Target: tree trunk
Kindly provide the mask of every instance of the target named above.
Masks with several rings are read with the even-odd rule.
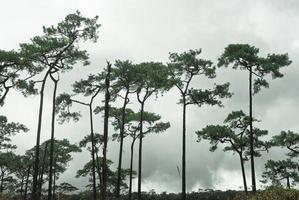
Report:
[[[253,108],[252,101],[252,67],[250,67],[249,74],[249,106],[250,124],[250,145],[251,163],[251,167],[252,185],[252,191],[255,192],[256,192],[256,188],[255,171],[254,154],[254,144],[253,121],[252,106]]]
[[[119,200],[120,196],[120,191],[121,177],[122,159],[123,143],[125,120],[125,115],[126,107],[128,99],[129,90],[127,90],[125,95],[124,102],[122,109],[122,115],[120,133],[120,144],[119,153],[118,170],[117,186],[116,191],[116,196]]]
[[[56,188],[56,157],[54,163],[53,177],[54,175],[53,180],[53,200],[55,200]]]
[[[287,188],[290,189],[291,189],[290,183],[290,179],[288,175],[287,178]]]
[[[102,179],[101,166],[100,168],[101,164],[100,165],[99,157],[97,151],[95,153],[96,157],[96,161],[97,165],[96,165],[99,178],[99,182],[100,194],[102,194],[103,187],[102,184]]]
[[[134,137],[131,145],[131,149],[130,162],[130,170],[129,185],[129,193],[128,197],[130,197],[127,199],[131,200],[132,196],[132,187],[133,171],[133,167],[134,151],[134,145],[136,140]]]
[[[23,193],[24,187],[23,189],[24,185],[24,178],[26,177],[22,176],[21,184],[20,193],[20,198],[22,198],[23,194]]]
[[[0,193],[4,192],[3,191],[3,187],[4,177],[4,171],[2,171],[1,174],[1,180],[0,189]]]
[[[50,72],[50,70],[48,70],[42,82],[42,84],[40,94],[40,100],[38,122],[37,133],[35,151],[35,159],[33,175],[32,194],[32,200],[40,200],[40,198],[37,192],[38,187],[37,189],[38,184],[37,183],[39,167],[39,155],[41,128],[42,122],[43,108],[44,92],[46,81],[47,78]]]
[[[107,160],[106,156],[107,152],[108,134],[108,128],[109,110],[110,92],[109,93],[110,85],[110,78],[111,64],[109,63],[107,63],[107,74],[105,82],[106,91],[105,94],[105,104],[104,123],[104,135],[103,139],[104,139],[103,158],[103,189],[102,200],[106,200],[107,181],[107,165],[106,160]]]
[[[239,154],[241,167],[242,173],[243,182],[244,190],[247,197],[248,193],[247,184],[245,171],[243,157],[242,159],[242,154]]]
[[[31,166],[29,166],[27,171],[27,175],[25,185],[24,198],[22,199],[26,200],[27,198],[27,192],[29,179]]]
[[[49,177],[48,194],[48,200],[52,200],[52,179],[53,167],[54,151],[54,147],[55,137],[54,139],[55,131],[55,102],[56,98],[57,86],[58,80],[56,80],[53,76],[52,78],[52,74],[50,74],[51,78],[54,83],[54,89],[52,103],[52,114],[51,131],[50,149],[50,160]]]
[[[186,200],[186,100],[184,95],[183,98],[183,123],[182,140],[182,200]]]
[[[45,165],[46,158],[47,156],[48,146],[48,142],[46,142],[44,152],[42,164],[41,174],[40,175],[39,186],[38,193],[41,194],[43,182],[43,177]]]
[[[95,170],[96,166],[95,155],[95,143],[94,138],[93,121],[93,116],[92,105],[92,101],[89,106],[90,120],[91,141],[92,151],[91,150],[92,158],[92,167],[93,189],[93,200],[96,200],[97,197],[96,192],[96,177]]]
[[[138,200],[141,200],[141,187],[142,171],[142,149],[143,133],[143,127],[144,115],[143,117],[144,113],[144,102],[145,101],[141,102],[140,120],[140,126],[139,143],[139,155],[138,172]]]

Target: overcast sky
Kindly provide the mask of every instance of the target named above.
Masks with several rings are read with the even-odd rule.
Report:
[[[1,50],[17,49],[19,43],[27,42],[34,36],[42,34],[42,26],[48,26],[58,23],[68,14],[79,10],[85,16],[90,17],[99,16],[100,29],[98,43],[87,43],[82,46],[90,53],[91,65],[86,67],[77,66],[72,72],[62,75],[59,92],[70,92],[70,85],[80,78],[85,78],[87,74],[99,72],[105,65],[106,58],[112,62],[116,59],[129,59],[136,63],[144,61],[158,61],[167,62],[169,52],[181,52],[201,48],[203,58],[211,60],[215,63],[225,47],[231,43],[248,43],[259,48],[262,56],[268,53],[288,53],[293,63],[282,71],[286,75],[281,79],[272,80],[269,76],[270,89],[264,89],[254,97],[254,116],[262,121],[258,126],[269,131],[271,136],[283,130],[299,131],[298,82],[299,72],[297,55],[299,48],[299,2],[295,0],[229,0],[223,1],[215,0],[60,0],[10,0],[1,2],[0,13],[1,36],[0,38]],[[197,143],[195,132],[209,124],[221,123],[231,110],[248,110],[247,74],[243,71],[225,70],[217,70],[218,77],[213,80],[196,80],[193,87],[206,87],[218,83],[231,82],[231,91],[235,94],[232,98],[224,101],[225,108],[209,107],[189,107],[187,120],[187,187],[189,191],[201,188],[228,189],[238,189],[242,184],[241,173],[238,157],[228,152],[222,152],[220,147],[215,153],[209,152],[209,144],[205,142]],[[160,114],[163,120],[171,122],[171,128],[161,135],[149,135],[144,141],[143,190],[155,189],[159,191],[180,192],[180,179],[176,168],[181,166],[181,107],[177,104],[179,95],[175,89],[155,101],[152,99],[146,106],[146,110]],[[21,153],[35,144],[39,97],[24,98],[20,93],[12,92],[8,96],[5,106],[1,108],[1,114],[5,115],[11,120],[23,123],[31,129],[28,133],[13,137],[19,148],[16,152]],[[82,110],[83,118],[77,123],[57,125],[56,138],[67,138],[74,142],[79,142],[82,137],[89,132],[88,116],[84,108],[76,107]],[[68,171],[61,177],[61,181],[68,181],[79,187],[86,184],[74,177],[76,172],[90,157],[88,153],[75,154]],[[50,137],[50,131],[51,92],[46,94],[42,141]],[[257,178],[260,179],[264,163],[268,158],[281,159],[284,155],[280,149],[272,149],[268,155],[256,160]],[[113,161],[117,161],[118,143],[110,141],[108,155]],[[129,167],[129,148],[130,140],[126,138],[124,152],[124,166]],[[95,122],[98,132],[102,132],[103,120],[97,115]],[[251,183],[249,167],[247,163],[248,184]],[[48,83],[49,92],[52,85]],[[130,105],[132,109],[137,105]]]

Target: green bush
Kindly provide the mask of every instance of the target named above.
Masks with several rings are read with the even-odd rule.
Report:
[[[249,195],[249,198],[248,198],[243,194],[238,194],[232,199],[235,200],[299,200],[299,191],[294,189],[287,189],[280,187],[270,187],[266,189],[267,190],[257,192],[255,195]]]

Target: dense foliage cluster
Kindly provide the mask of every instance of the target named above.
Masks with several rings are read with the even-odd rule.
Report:
[[[68,16],[55,26],[44,27],[42,35],[34,37],[27,43],[20,44],[19,50],[0,50],[0,106],[5,106],[5,100],[11,90],[21,91],[25,95],[39,95],[38,115],[36,145],[21,155],[17,155],[15,150],[17,146],[12,143],[12,135],[30,131],[25,125],[9,121],[5,116],[0,115],[0,192],[8,199],[30,199],[35,200],[46,199],[50,200],[59,199],[125,199],[152,200],[233,199],[237,200],[246,199],[256,200],[261,199],[298,199],[298,192],[290,188],[299,181],[297,157],[299,153],[299,134],[290,130],[274,136],[269,140],[265,139],[269,131],[258,128],[257,124],[259,120],[253,117],[253,97],[264,88],[270,87],[267,75],[277,78],[284,77],[280,69],[291,64],[287,54],[269,54],[265,57],[260,57],[258,48],[245,44],[230,44],[224,50],[217,63],[201,58],[202,49],[191,50],[181,53],[170,53],[168,63],[148,61],[137,63],[127,60],[117,60],[113,63],[107,62],[106,68],[74,82],[71,91],[62,91],[59,95],[57,90],[64,73],[69,73],[79,63],[83,65],[90,65],[88,52],[80,47],[81,42],[98,41],[98,17],[90,18],[83,17],[79,11]],[[210,152],[222,147],[224,152],[232,152],[239,157],[242,175],[244,192],[229,191],[225,192],[217,191],[196,192],[188,193],[186,186],[186,153],[188,132],[187,119],[187,108],[194,105],[200,108],[205,105],[223,107],[225,99],[229,99],[233,94],[230,90],[230,82],[217,83],[213,81],[217,74],[217,66],[243,70],[248,73],[248,90],[249,108],[248,113],[241,110],[233,111],[224,119],[223,124],[209,125],[195,132],[199,141],[207,140],[211,143]],[[142,191],[143,141],[152,134],[162,134],[171,126],[170,122],[164,121],[161,115],[148,111],[150,98],[157,100],[159,96],[173,89],[177,91],[177,101],[182,109],[182,151],[181,176],[182,193],[178,194],[157,194],[153,191],[147,193]],[[60,176],[67,170],[74,153],[88,152],[91,158],[77,173],[76,178],[86,177],[89,181],[84,190],[68,183],[59,181]],[[56,122],[62,123],[78,122],[83,116],[80,111],[84,109],[88,111],[88,123],[81,136],[82,140],[75,144],[70,143],[68,139],[56,139]],[[255,158],[267,153],[274,147],[284,148],[287,152],[282,160],[270,160],[266,162],[261,182],[268,185],[279,186],[262,191],[256,190]],[[45,92],[53,94],[50,135],[46,141],[41,142],[44,99]],[[108,144],[109,139],[119,141],[119,153],[117,162],[107,158]],[[130,166],[127,170],[123,166],[124,142],[130,143]],[[244,163],[250,162],[252,192],[248,191],[248,184]],[[203,79],[215,85],[210,88],[205,88],[199,84],[198,79]],[[138,168],[134,170],[133,161],[136,148],[138,148]],[[103,133],[97,133],[95,124],[103,122]],[[133,181],[137,177],[137,192],[133,192]],[[49,80],[54,84],[52,88],[44,87]],[[112,168],[113,161],[118,165],[116,169]],[[114,129],[109,131],[108,125],[112,125]],[[132,104],[140,109],[134,111]]]

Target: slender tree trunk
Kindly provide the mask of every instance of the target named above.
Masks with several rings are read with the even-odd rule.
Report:
[[[46,160],[48,148],[48,142],[46,142],[44,152],[42,164],[41,175],[40,173],[39,187],[39,191],[38,189],[39,194],[41,194],[43,182],[43,177],[44,171]]]
[[[37,182],[38,177],[39,165],[40,141],[41,129],[42,122],[43,108],[44,92],[46,81],[47,78],[50,72],[50,70],[48,70],[42,82],[42,84],[40,94],[40,100],[38,122],[37,133],[35,151],[35,159],[33,175],[32,194],[32,200],[40,200],[40,198],[37,192],[38,186]]]
[[[96,161],[97,165],[96,164],[97,170],[97,171],[99,178],[99,182],[100,194],[102,194],[103,187],[102,184],[102,179],[101,166],[100,168],[101,165],[99,159],[99,157],[97,151],[95,153],[96,157]]]
[[[53,180],[53,200],[55,200],[56,188],[56,159],[58,158],[55,158],[54,164],[53,177],[54,175]]]
[[[24,198],[22,199],[26,200],[27,198],[27,192],[29,179],[31,166],[29,166],[27,171],[27,175],[25,185]]]
[[[254,140],[253,125],[253,121],[252,106],[253,108],[252,99],[252,67],[250,67],[249,72],[249,106],[250,124],[250,145],[251,163],[251,167],[252,185],[252,191],[255,192],[256,192],[256,186],[255,171],[254,154]]]
[[[48,193],[48,200],[52,200],[52,181],[53,165],[54,153],[54,149],[55,137],[54,139],[55,131],[55,104],[57,89],[58,80],[56,80],[53,76],[52,78],[52,74],[50,74],[51,78],[54,83],[54,89],[52,103],[52,114],[51,131],[50,149],[50,159],[49,176]]]
[[[140,120],[140,126],[139,143],[139,154],[138,171],[138,200],[141,200],[141,187],[142,171],[142,152],[143,130],[144,113],[144,102],[145,101],[141,102]]]
[[[23,193],[24,187],[23,189],[24,185],[24,178],[26,177],[22,176],[21,184],[20,193],[20,198],[22,198],[23,194]]]
[[[245,171],[243,157],[242,159],[242,154],[243,153],[239,154],[241,167],[242,173],[243,182],[244,190],[246,194],[247,196],[248,194],[247,184]]]
[[[5,174],[3,170],[1,173],[1,180],[0,189],[0,193],[4,192],[3,191],[3,186],[4,178],[4,174]]]
[[[125,118],[126,105],[127,105],[129,90],[127,90],[125,95],[124,102],[122,109],[121,127],[120,130],[120,144],[119,153],[118,170],[118,177],[117,181],[116,196],[119,200],[120,196],[120,192],[121,176],[122,161],[123,145],[124,134]]]
[[[186,200],[186,102],[185,95],[183,95],[183,123],[182,140],[182,200]]]
[[[130,162],[130,170],[129,185],[129,193],[128,197],[130,197],[127,199],[131,200],[132,196],[132,187],[133,171],[133,167],[134,151],[134,145],[136,140],[135,139],[134,137],[131,145],[131,149]]]
[[[109,63],[107,63],[107,74],[105,82],[106,91],[105,94],[105,104],[104,123],[104,134],[103,140],[104,138],[103,156],[103,189],[102,200],[106,200],[107,180],[108,179],[107,174],[107,160],[106,156],[107,152],[108,134],[108,128],[109,110],[110,92],[109,93],[110,85],[110,78],[111,64]]]
[[[91,141],[92,151],[91,150],[92,158],[92,168],[93,184],[93,200],[96,200],[97,197],[96,192],[96,177],[95,170],[96,166],[95,155],[95,142],[94,137],[93,122],[93,118],[92,101],[89,106],[90,120]]]
[[[288,175],[287,178],[287,188],[290,189],[291,189],[290,183],[290,179]]]

